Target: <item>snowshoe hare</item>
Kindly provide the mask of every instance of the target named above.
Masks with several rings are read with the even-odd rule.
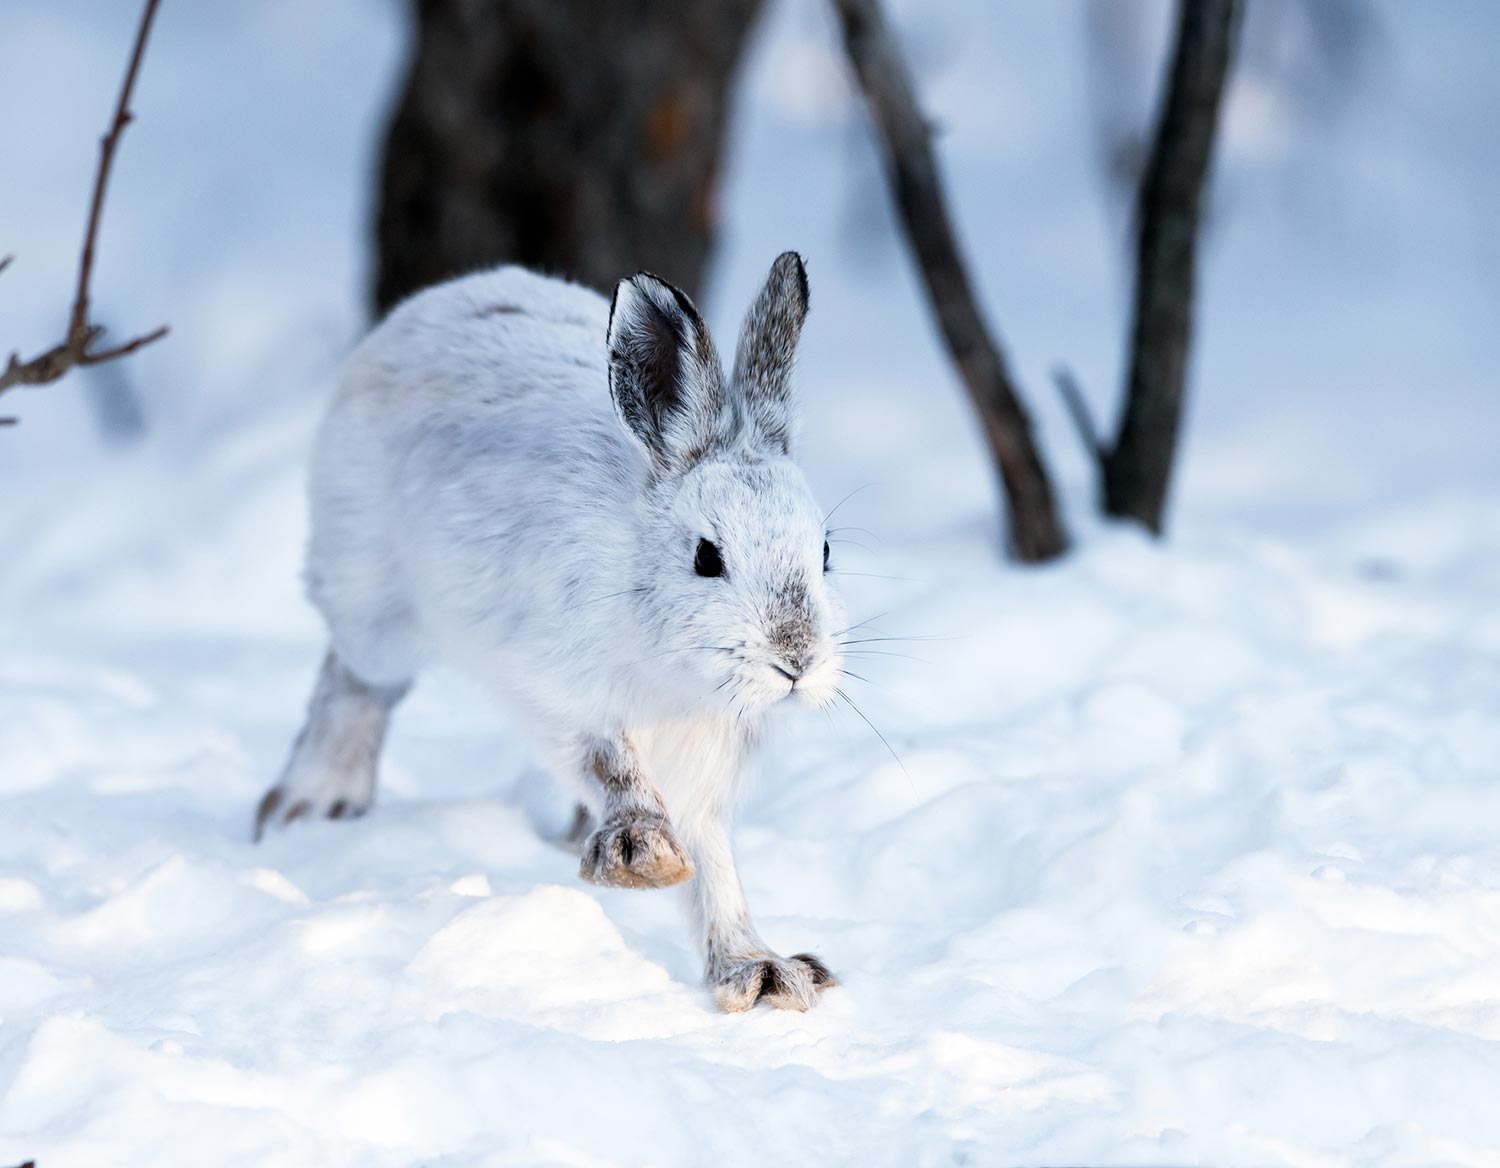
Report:
[[[311,479],[310,597],[327,621],[331,645],[284,773],[259,806],[255,832],[307,816],[354,817],[370,807],[387,720],[422,665],[442,661],[478,678],[505,698],[551,769],[586,801],[597,827],[584,843],[580,876],[596,884],[648,889],[690,881],[709,985],[722,1009],[808,1008],[834,979],[817,957],[775,955],[752,926],[730,845],[725,818],[766,709],[788,697],[824,707],[836,696],[843,608],[829,585],[825,519],[792,457],[792,363],[809,302],[804,263],[791,251],[778,258],[745,320],[728,380],[702,317],[684,292],[647,273],[619,282],[611,304],[589,289],[508,266],[423,291],[397,308],[357,349],[317,439]]]

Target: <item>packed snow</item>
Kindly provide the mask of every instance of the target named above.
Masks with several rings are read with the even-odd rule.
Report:
[[[0,1164],[484,1168],[501,1165],[1493,1165],[1500,1162],[1500,414],[1494,178],[1493,8],[1386,8],[1377,72],[1337,125],[1294,132],[1270,82],[1247,69],[1237,86],[1204,276],[1201,345],[1169,540],[1094,520],[1090,474],[1047,383],[1056,360],[1078,369],[1102,417],[1111,415],[1125,302],[1117,230],[1090,151],[1080,7],[897,4],[935,114],[964,236],[1064,489],[1077,550],[1056,565],[1021,570],[1000,558],[993,482],[897,237],[825,12],[812,0],[776,4],[745,78],[708,312],[723,341],[778,250],[807,254],[814,303],[803,346],[804,462],[839,531],[834,558],[852,614],[879,629],[848,690],[866,715],[786,711],[737,819],[737,853],[761,931],[782,952],[817,951],[842,979],[809,1014],[715,1012],[676,892],[607,891],[579,882],[576,857],[551,839],[567,815],[483,694],[455,676],[426,677],[397,715],[375,812],[356,822],[301,823],[252,846],[251,814],[296,732],[323,641],[298,584],[309,432],[362,323],[369,171],[404,36],[395,0],[275,1],[246,6],[164,5],[108,208],[95,299],[118,333],[171,321],[172,339],[120,366],[5,402],[23,421],[0,439]],[[135,13],[131,4],[57,0],[6,11],[0,130],[0,251],[19,255],[0,281],[0,342],[30,351],[50,342],[66,299],[87,182]],[[100,439],[87,400],[123,382],[139,392],[148,430],[138,443]]]

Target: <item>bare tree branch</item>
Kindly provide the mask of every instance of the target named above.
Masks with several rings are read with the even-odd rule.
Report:
[[[1071,370],[1065,366],[1058,366],[1053,373],[1054,381],[1062,397],[1085,449],[1097,466],[1101,466],[1109,451],[1099,435],[1081,388]]]
[[[18,385],[34,386],[54,382],[76,366],[90,366],[122,357],[167,335],[167,325],[111,349],[97,350],[92,347],[104,334],[104,327],[89,322],[90,285],[97,235],[113,161],[121,136],[132,119],[129,103],[159,0],[146,0],[127,70],[121,86],[110,127],[101,142],[101,149],[82,248],[77,286],[65,340],[26,362],[21,361],[18,353],[12,353],[4,369],[0,371],[0,394]],[[9,265],[13,256],[0,261],[0,273]],[[0,424],[14,424],[15,418],[3,418]]]
[[[1239,0],[1180,0],[1173,60],[1149,161],[1140,187],[1137,209],[1138,247],[1127,394],[1117,436],[1102,460],[1104,507],[1109,515],[1138,520],[1154,533],[1160,534],[1178,433],[1190,343],[1201,196],[1209,166],[1241,7]]]
[[[982,316],[949,220],[944,192],[931,145],[929,127],[921,112],[908,71],[877,0],[832,0],[842,26],[845,49],[879,135],[896,204],[941,330],[979,418],[1002,481],[1012,549],[1019,560],[1038,563],[1065,552],[1069,540],[1058,516],[1048,475],[1032,437],[1029,418],[1020,402],[1001,353]]]

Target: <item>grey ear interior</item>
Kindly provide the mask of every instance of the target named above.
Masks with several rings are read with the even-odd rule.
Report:
[[[632,281],[617,286],[611,307],[609,337],[611,370],[624,376],[612,377],[612,385],[619,409],[632,429],[645,438],[659,433],[662,420],[678,404],[680,392],[679,376],[682,335],[680,323],[659,304],[655,296],[647,294],[635,298],[631,310],[635,318],[626,325],[621,313],[621,294]]]
[[[761,444],[784,453],[790,449],[795,423],[791,384],[796,349],[809,307],[809,289],[805,266],[799,253],[787,251],[776,259],[762,288],[746,316],[737,346],[733,377],[734,390],[745,406],[747,418]]]
[[[722,427],[720,417],[728,411],[722,371],[705,323],[686,293],[648,272],[621,281],[615,289],[607,335],[610,389],[621,419],[645,446],[660,469],[700,458]]]

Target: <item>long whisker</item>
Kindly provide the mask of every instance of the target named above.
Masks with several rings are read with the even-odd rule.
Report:
[[[845,657],[862,657],[879,656],[897,658],[931,664],[931,660],[910,654],[886,650],[859,650],[846,650],[840,654]]]
[[[719,684],[696,700],[689,708],[688,712],[690,713],[700,704],[710,697],[716,694],[732,681],[735,675],[731,673],[724,678]]]
[[[728,713],[738,700],[745,683],[738,675],[732,674],[728,680],[733,683],[720,706],[719,713]],[[741,710],[735,706],[735,715],[738,723],[741,716]]]
[[[956,640],[958,638],[945,636],[875,636],[877,637],[859,638],[836,642],[841,646],[877,643],[902,642],[936,642]]]
[[[628,663],[634,665],[654,660],[670,654],[699,651],[715,651],[727,653],[736,653],[736,647],[709,645],[693,645],[668,649]]]
[[[748,711],[744,703],[741,700],[736,706],[734,711],[735,715],[736,727],[741,728],[744,726]],[[736,687],[735,694],[736,699],[740,698],[740,694],[744,687],[744,682],[740,686]]]
[[[908,779],[914,782],[904,763],[881,732],[874,724],[841,688],[835,686],[835,692],[840,699],[844,701],[871,730],[882,743]]]
[[[853,632],[871,625],[876,621],[881,619],[885,616],[889,615],[889,612],[882,612],[859,623],[834,632],[829,636],[836,637]]]
[[[830,537],[842,532],[851,531],[859,532],[868,535],[879,542],[880,537],[874,532],[867,528],[855,526],[842,526],[828,529],[827,534]]]
[[[822,525],[826,526],[828,520],[846,503],[853,497],[859,493],[876,485],[875,483],[868,483],[855,489],[842,498],[823,518]]]
[[[851,571],[833,568],[828,569],[830,574],[842,576],[860,577],[905,582],[918,582],[914,578],[874,573]]]

